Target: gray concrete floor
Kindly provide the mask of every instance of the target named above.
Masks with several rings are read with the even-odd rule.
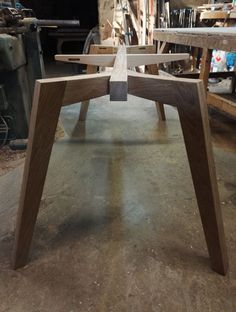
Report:
[[[20,166],[0,178],[0,312],[83,312],[87,311],[108,312],[196,312],[236,312],[236,128],[235,121],[223,121],[218,117],[212,122],[214,151],[230,261],[230,270],[227,276],[223,277],[211,271],[201,225],[177,112],[173,108],[167,107],[167,119],[166,123],[157,120],[154,103],[130,96],[128,103],[110,103],[107,98],[101,98],[92,102],[86,123],[78,124],[79,104],[62,109],[61,117],[66,133],[65,137],[55,142],[33,242],[30,262],[26,267],[17,271],[11,270],[10,265],[15,217],[18,201],[23,167]]]

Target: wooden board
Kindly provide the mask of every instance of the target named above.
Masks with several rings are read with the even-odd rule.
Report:
[[[127,60],[126,49],[125,45],[119,47],[115,60],[113,69],[111,74],[110,83],[110,101],[127,101],[128,84],[127,77]]]
[[[154,29],[154,39],[160,41],[178,44],[196,47],[212,49],[220,49],[226,51],[236,51],[236,28],[232,27],[219,27],[215,28],[183,28],[161,29]]]
[[[221,11],[206,11],[201,13],[200,18],[201,20],[208,19],[212,19],[223,20],[228,19],[226,20],[232,19],[236,19],[236,14],[235,12]]]
[[[147,65],[163,63],[184,60],[189,59],[189,54],[185,53],[177,53],[173,54],[167,53],[169,54],[129,54],[125,57],[127,57],[127,68],[140,66],[143,65]],[[113,67],[115,61],[116,55],[114,54],[99,55],[93,54],[86,55],[84,54],[79,54],[75,55],[56,55],[54,60],[72,63],[76,63],[96,66],[109,67]]]
[[[223,95],[215,94],[209,92],[207,95],[207,103],[211,106],[232,116],[236,117],[236,98],[235,94],[227,95],[228,94]]]

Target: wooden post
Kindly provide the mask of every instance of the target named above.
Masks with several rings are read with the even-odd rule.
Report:
[[[127,101],[127,93],[128,89],[127,76],[127,64],[126,49],[125,45],[121,46],[120,46],[116,55],[115,61],[111,76],[110,83],[110,101]]]
[[[203,80],[205,88],[206,91],[208,86],[208,81],[210,69],[212,56],[212,50],[210,49],[204,48],[203,50],[201,63],[201,67],[200,74],[199,78]]]

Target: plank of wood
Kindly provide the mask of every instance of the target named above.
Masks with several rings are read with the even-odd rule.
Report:
[[[158,117],[159,117],[159,120],[165,121],[166,119],[165,111],[164,106],[164,104],[158,101],[155,101],[156,108]],[[157,64],[149,64],[151,65],[147,65],[147,72],[152,75],[159,75],[160,73],[159,68]],[[153,46],[153,52],[155,52],[156,48],[157,47]]]
[[[131,67],[135,67],[143,65],[147,65],[163,63],[169,62],[189,59],[189,54],[185,53],[176,53],[172,54],[169,53],[165,54],[127,54],[127,68]],[[106,54],[108,55],[85,55],[56,55],[55,58],[58,61],[73,63],[85,64],[94,66],[113,67],[116,55]]]
[[[106,37],[110,35],[105,31],[107,30],[106,27],[107,21],[110,21],[111,25],[112,24],[114,16],[115,5],[115,1],[113,0],[102,0],[104,1],[99,0],[98,2],[99,20],[99,25],[101,40],[104,40],[108,38]]]
[[[90,48],[89,53],[92,54],[100,55],[101,54],[115,54],[113,53],[117,52],[117,47],[112,46],[108,46],[97,44],[93,44],[95,45],[91,45]],[[79,117],[79,121],[85,121],[87,116],[89,105],[89,100],[85,101],[84,100],[81,104]],[[97,72],[97,66],[89,65],[87,67],[87,74],[91,74]]]
[[[128,54],[133,53],[131,54],[148,53],[152,53],[156,52],[155,45],[126,45],[126,53]],[[117,46],[94,44],[95,45],[91,45],[96,49],[97,52],[94,54],[114,54],[117,52],[118,48],[118,46]]]
[[[236,14],[235,12],[225,11],[206,11],[201,13],[200,18],[202,20],[206,19],[221,20],[232,20],[236,19]]]
[[[215,94],[208,92],[207,97],[207,103],[211,106],[217,109],[222,112],[224,112],[232,116],[236,117],[236,98],[234,94],[230,95],[223,95]]]
[[[127,60],[126,49],[125,45],[121,46],[120,46],[116,55],[114,66],[111,74],[110,83],[110,101],[127,101],[127,92],[128,88],[127,75]]]
[[[87,100],[82,102],[81,103],[79,118],[79,121],[85,121],[87,116],[89,105],[90,99]],[[98,69],[97,66],[89,65],[87,65],[86,73],[88,74],[92,74],[97,72]],[[98,48],[93,45],[91,45],[89,51],[90,54],[98,54]]]
[[[156,49],[155,45],[131,45],[133,46],[128,46],[126,47],[127,53],[128,54],[151,54],[156,53]]]
[[[106,55],[99,55],[93,54],[95,55],[89,54],[79,54],[75,55],[71,54],[73,55],[55,55],[55,60],[60,61],[72,63],[84,64],[89,65],[107,67],[113,67],[115,59],[115,55],[114,54]]]
[[[226,11],[204,11],[206,12],[202,12],[200,16],[200,20],[209,19],[220,19],[224,20],[228,18],[231,15]]]
[[[226,51],[236,51],[236,29],[233,27],[218,27],[216,28],[182,28],[160,29],[154,29],[154,39],[166,42],[184,45],[196,47],[206,48],[213,49],[220,49]]]
[[[203,51],[201,65],[200,75],[199,78],[202,79],[206,90],[207,90],[208,84],[208,80],[210,71],[212,56],[212,50],[210,49],[204,48]]]
[[[168,53],[166,54],[139,54],[141,55],[135,54],[131,54],[127,55],[127,67],[134,67],[144,65],[158,64],[163,63],[170,62],[174,61],[185,60],[189,59],[189,54],[185,53],[174,53],[172,54]]]
[[[159,47],[158,52],[160,54],[168,53],[171,47],[170,43],[166,42],[163,42],[161,46]]]
[[[96,74],[90,74],[75,76],[73,80],[67,81],[65,92],[63,99],[63,106],[68,105],[79,102],[103,96],[109,94],[109,84],[111,73],[107,72]],[[77,91],[80,87],[79,92]]]

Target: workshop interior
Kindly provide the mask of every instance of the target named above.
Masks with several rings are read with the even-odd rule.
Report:
[[[152,312],[236,312],[236,104],[236,0],[60,0],[0,0],[0,277],[0,312],[111,312]]]

